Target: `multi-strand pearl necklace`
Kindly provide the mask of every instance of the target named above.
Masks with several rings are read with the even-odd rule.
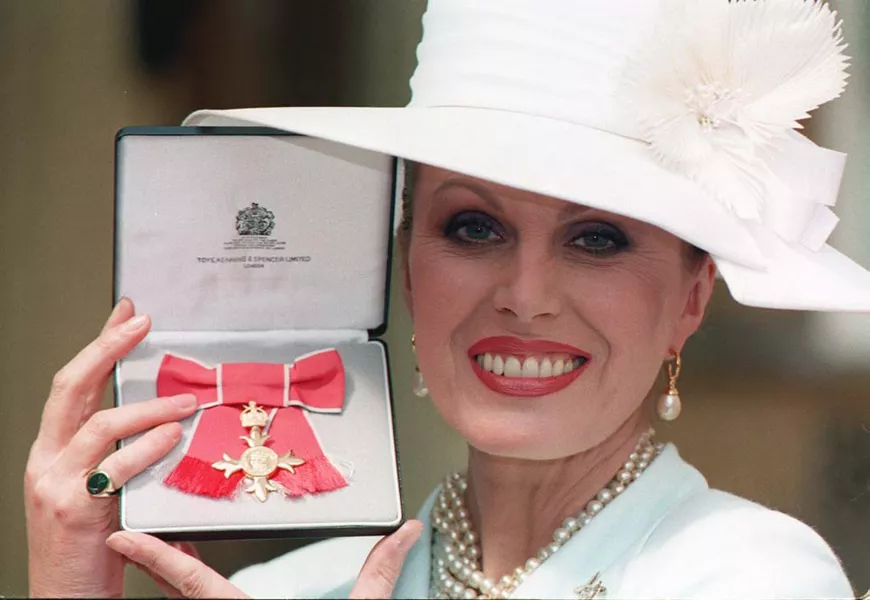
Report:
[[[568,518],[553,532],[553,541],[541,548],[536,555],[496,582],[484,576],[481,567],[481,553],[477,534],[473,531],[464,499],[467,483],[462,474],[456,473],[445,479],[432,511],[432,523],[434,528],[431,591],[435,598],[508,598],[524,580],[565,544],[635,480],[639,477],[665,446],[651,441],[655,431],[650,430],[641,437],[635,449],[608,485],[601,489],[578,515]]]

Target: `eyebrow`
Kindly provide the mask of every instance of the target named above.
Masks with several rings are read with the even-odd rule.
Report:
[[[437,187],[434,193],[436,195],[453,188],[457,188],[469,190],[477,195],[488,204],[498,211],[503,213],[503,207],[497,196],[484,186],[463,178],[453,177],[445,180]],[[591,207],[577,204],[570,201],[564,201],[568,204],[560,210],[558,217],[560,221],[567,221],[576,217],[580,214],[595,210]]]
[[[498,211],[503,212],[502,206],[496,195],[486,188],[471,181],[454,177],[446,180],[437,187],[434,194],[437,195],[447,190],[454,188],[466,189],[478,195],[481,199]]]
[[[570,203],[561,210],[559,214],[559,220],[564,221],[570,220],[580,214],[588,212],[594,209],[568,201],[565,201]]]

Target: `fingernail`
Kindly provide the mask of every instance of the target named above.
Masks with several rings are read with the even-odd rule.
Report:
[[[134,332],[142,328],[146,323],[148,319],[147,315],[138,315],[125,322],[123,325],[123,330],[126,332]]]
[[[196,397],[191,394],[183,394],[172,398],[173,403],[180,408],[185,409],[190,409],[196,406]]]
[[[127,556],[132,552],[133,545],[122,533],[115,533],[107,538],[106,542],[109,547],[118,552]]]

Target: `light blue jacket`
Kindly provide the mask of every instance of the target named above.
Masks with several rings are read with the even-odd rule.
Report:
[[[575,589],[589,582],[597,573],[607,592],[596,597],[602,600],[624,599],[717,599],[854,598],[854,594],[834,553],[815,531],[791,517],[724,492],[709,489],[701,473],[681,459],[675,447],[669,445],[641,477],[520,585],[512,596],[516,598],[578,598]],[[253,597],[346,598],[376,537],[334,539],[314,544],[266,563],[241,570],[231,580]],[[395,598],[427,598],[429,591],[431,534],[429,515],[436,496],[433,492],[417,516],[426,525],[423,535],[410,551],[394,593]]]

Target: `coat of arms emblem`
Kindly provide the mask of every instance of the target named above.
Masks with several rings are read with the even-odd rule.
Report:
[[[251,206],[238,211],[236,219],[236,230],[239,235],[246,236],[266,236],[270,235],[275,225],[274,213],[254,202]]]

